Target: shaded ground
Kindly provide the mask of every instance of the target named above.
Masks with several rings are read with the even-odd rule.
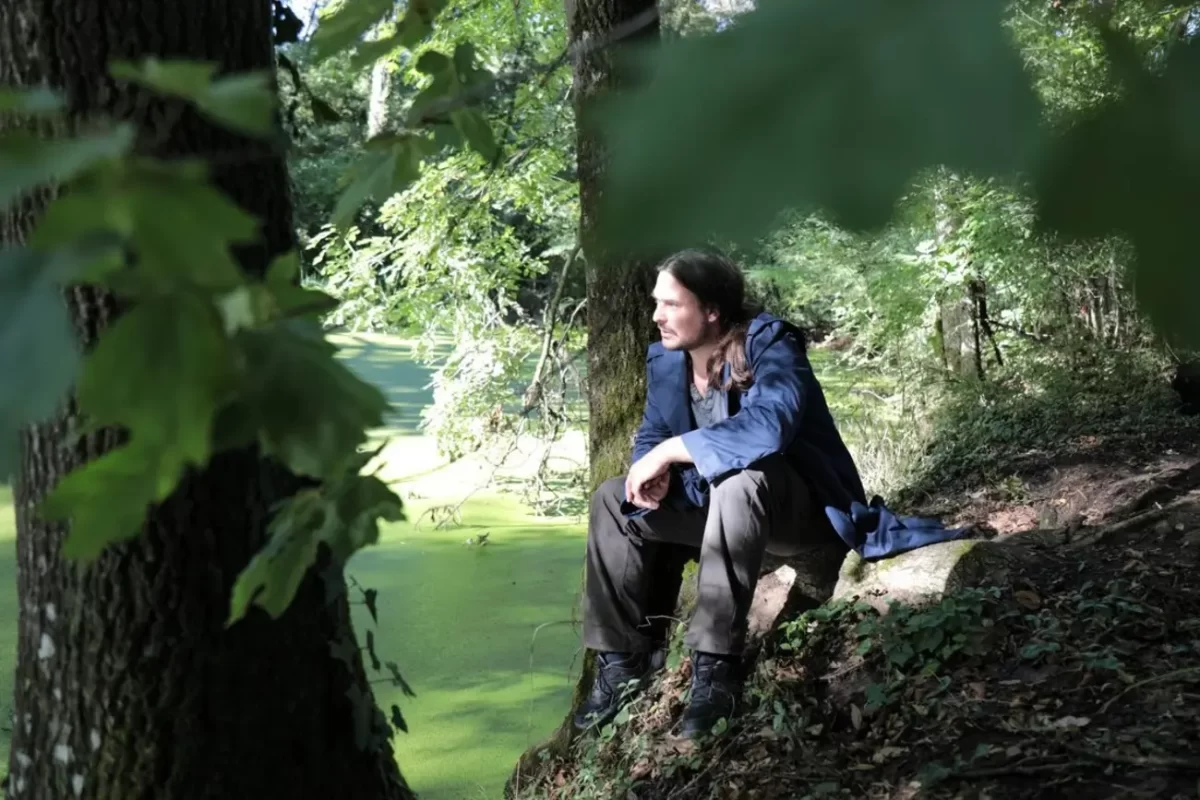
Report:
[[[749,684],[746,713],[732,727],[694,751],[674,744],[666,733],[680,710],[688,676],[686,663],[637,704],[609,741],[584,745],[577,761],[563,767],[540,794],[547,797],[704,798],[1059,798],[1195,798],[1200,785],[1200,495],[1192,491],[1173,503],[1105,529],[1081,529],[1071,543],[1040,548],[1037,562],[1002,589],[971,589],[924,610],[896,609],[882,618],[863,604],[830,606],[804,616],[782,629]]]
[[[1195,419],[1175,416],[1178,401],[1150,383],[1105,388],[1086,375],[1081,387],[1059,387],[1058,393],[1006,398],[970,417],[926,450],[921,487],[894,506],[979,526],[986,536],[1002,536],[1034,553],[1001,587],[974,587],[923,608],[894,607],[882,617],[864,603],[833,603],[788,623],[769,641],[749,680],[742,715],[697,747],[680,743],[669,735],[686,699],[690,665],[665,674],[601,735],[577,742],[569,760],[551,764],[540,783],[523,787],[527,797],[643,800],[710,798],[861,798],[887,800],[918,798],[1195,798],[1200,796],[1200,470]]]

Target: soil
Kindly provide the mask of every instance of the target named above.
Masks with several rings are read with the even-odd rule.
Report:
[[[1200,458],[1200,446],[1184,441],[1149,452],[1131,454],[1127,451],[1115,451],[1090,437],[1073,448],[1069,457],[1050,458],[1031,453],[1023,469],[1009,483],[965,492],[922,497],[913,507],[913,514],[939,516],[952,526],[975,525],[987,532],[1000,534],[1077,524],[1097,526],[1117,517],[1152,507],[1156,503],[1175,495],[1197,477],[1189,472]]]
[[[1096,446],[1087,458],[1034,462],[1016,485],[968,495],[925,498],[920,513],[952,512],[947,521],[976,524],[996,536],[1018,536],[1033,529],[1055,529],[1061,536],[1007,586],[971,590],[930,609],[892,612],[884,617],[861,605],[822,609],[776,632],[748,680],[743,711],[724,732],[698,745],[675,741],[669,733],[687,695],[688,662],[663,676],[606,736],[578,744],[571,759],[548,769],[535,794],[550,798],[614,797],[643,800],[698,798],[854,798],[900,800],[911,798],[1197,798],[1200,793],[1200,466],[1195,448],[1182,442],[1137,457]]]

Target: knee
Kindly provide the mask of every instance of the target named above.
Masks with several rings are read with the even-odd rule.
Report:
[[[621,504],[625,499],[625,477],[615,477],[604,481],[593,494],[591,500],[591,508],[593,512],[608,510],[619,510]]]

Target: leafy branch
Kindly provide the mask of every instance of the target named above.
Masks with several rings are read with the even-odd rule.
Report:
[[[52,417],[72,384],[84,434],[106,428],[121,431],[124,444],[64,476],[40,505],[44,518],[69,522],[64,555],[88,562],[112,544],[138,536],[148,507],[168,498],[188,470],[204,468],[217,452],[251,446],[318,483],[275,508],[268,543],[239,576],[231,598],[230,625],[257,604],[275,617],[285,610],[322,544],[339,564],[378,538],[378,521],[402,519],[401,499],[374,475],[362,473],[372,454],[359,452],[370,430],[380,427],[390,406],[378,389],[350,373],[320,332],[319,316],[337,304],[328,294],[298,286],[296,253],[275,257],[260,280],[245,273],[232,251],[260,240],[260,223],[210,185],[207,166],[198,160],[166,162],[134,154],[131,128],[119,126],[67,139],[39,139],[15,130],[0,137],[0,208],[50,183],[64,187],[44,210],[25,247],[10,247],[0,255],[0,302],[3,312],[0,364],[21,392],[0,392],[0,465],[6,476],[15,471],[14,444],[18,428]],[[188,101],[216,122],[253,138],[271,135],[273,97],[262,75],[216,77],[213,65],[150,59],[138,64],[114,64],[113,75]],[[84,356],[79,354],[58,287],[79,283],[105,289],[126,309]],[[4,90],[0,102],[7,113],[60,113],[64,102],[47,91]]]

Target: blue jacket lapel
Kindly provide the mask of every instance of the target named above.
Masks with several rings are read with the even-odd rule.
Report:
[[[672,435],[677,436],[689,432],[693,427],[690,410],[688,383],[689,379],[686,355],[679,351],[668,351],[661,360],[663,372],[662,379],[657,387],[660,393],[658,399],[659,408],[663,410]]]

